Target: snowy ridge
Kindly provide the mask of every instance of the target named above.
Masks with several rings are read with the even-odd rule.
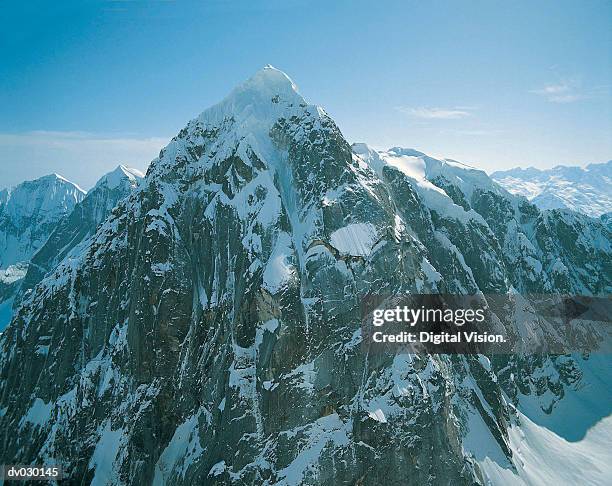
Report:
[[[12,188],[0,191],[0,275],[4,275],[0,280],[0,333],[11,320],[16,297],[21,281],[25,275],[28,263],[33,255],[46,241],[59,221],[72,211],[77,204],[84,199],[86,193],[76,185],[55,173],[32,181],[27,181]]]
[[[72,212],[59,221],[46,242],[31,258],[32,265],[21,289],[22,293],[32,288],[48,272],[52,270],[65,258],[72,253],[80,251],[86,246],[88,238],[93,235],[100,224],[107,218],[114,207],[123,199],[137,189],[140,182],[144,176],[140,171],[121,165],[114,170],[104,175],[79,203]]]
[[[0,292],[0,331],[8,324],[23,295],[37,284],[45,274],[54,268],[71,252],[83,245],[84,241],[95,232],[96,228],[108,215],[118,202],[136,188],[143,176],[139,171],[122,166],[102,177],[91,191],[83,196],[73,207],[68,206],[67,210],[57,215],[47,223],[50,231],[42,245],[31,255],[25,255],[28,259],[20,264],[19,281],[12,282],[10,291]],[[56,180],[67,184],[69,188],[79,188],[58,176],[47,176],[46,180]]]
[[[382,176],[384,167],[394,167],[406,175],[428,208],[449,221],[449,231],[458,224],[471,226],[481,232],[486,239],[496,238],[499,248],[495,260],[505,260],[507,266],[523,276],[528,283],[517,290],[524,291],[531,289],[540,292],[549,292],[560,285],[578,294],[588,294],[592,292],[574,278],[576,273],[588,275],[582,268],[573,268],[571,263],[564,261],[564,252],[550,256],[548,247],[540,245],[539,240],[533,239],[538,230],[568,227],[573,229],[572,238],[588,253],[592,250],[603,252],[602,270],[608,264],[610,251],[610,232],[605,226],[566,211],[545,212],[534,218],[535,212],[523,198],[515,196],[487,176],[485,172],[448,160],[438,160],[411,149],[393,148],[387,151],[377,152],[362,144],[352,146],[357,155]],[[497,266],[489,269],[492,276],[501,275],[505,270]],[[598,290],[604,295],[610,291],[610,283]],[[506,287],[510,285],[507,280],[502,286]],[[446,238],[440,234],[442,244]]]

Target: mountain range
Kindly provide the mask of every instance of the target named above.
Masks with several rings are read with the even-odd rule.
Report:
[[[612,248],[609,228],[601,221],[575,211],[543,209],[503,188],[482,171],[399,147],[379,152],[363,144],[349,144],[324,108],[308,103],[285,73],[267,66],[186,125],[151,164],[145,178],[111,200],[88,193],[56,227],[31,262],[15,315],[0,339],[0,463],[8,464],[61,464],[67,476],[83,484],[261,484],[274,485],[397,484],[604,484],[612,475],[608,438],[612,430],[612,379],[609,355],[593,353],[517,355],[371,354],[365,346],[360,324],[362,298],[374,294],[515,294],[524,297],[524,312],[530,311],[530,294],[609,296],[612,286]],[[546,320],[538,317],[531,328],[506,329],[526,342],[546,328]]]
[[[593,217],[598,217],[612,213],[612,160],[606,163],[589,165],[584,168],[576,167],[559,166],[546,170],[540,170],[532,167],[527,169],[517,168],[505,171],[499,171],[491,174],[491,178],[512,193],[524,196],[541,209],[569,209],[586,214]]]
[[[14,308],[20,302],[22,294],[33,287],[39,281],[75,248],[93,234],[100,223],[106,219],[112,208],[134,188],[143,175],[135,169],[119,166],[112,172],[101,178],[93,189],[87,193],[77,186],[56,174],[25,182],[0,194],[0,239],[3,243],[0,250],[0,333],[11,320]]]

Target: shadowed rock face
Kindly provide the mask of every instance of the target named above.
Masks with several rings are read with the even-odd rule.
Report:
[[[284,74],[268,67],[187,125],[154,160],[141,186],[121,203],[79,252],[73,252],[30,293],[0,342],[0,450],[3,463],[60,462],[72,478],[109,484],[479,484],[485,479],[471,435],[476,420],[484,432],[481,438],[501,466],[512,469],[514,453],[509,437],[519,394],[550,393],[559,400],[581,372],[581,363],[543,356],[522,362],[498,356],[492,362],[475,356],[370,355],[361,348],[360,302],[367,293],[506,292],[510,289],[556,291],[557,279],[549,264],[559,258],[567,269],[562,291],[593,294],[610,291],[610,274],[598,266],[610,261],[609,233],[601,224],[584,217],[542,212],[494,186],[471,180],[469,192],[453,171],[439,170],[438,191],[419,183],[366,147],[355,154],[323,109],[307,104]],[[570,251],[579,230],[600,237],[603,243]],[[534,382],[519,371],[554,370],[547,380]],[[588,255],[603,262],[580,274]],[[520,247],[522,233],[532,244]],[[541,263],[539,273],[530,258]]]

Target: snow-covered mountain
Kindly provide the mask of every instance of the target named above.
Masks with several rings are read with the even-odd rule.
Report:
[[[594,217],[599,217],[604,214],[612,212],[612,161],[600,164],[591,164],[584,168],[576,167],[558,166],[548,170],[541,170],[534,168],[517,168],[505,171],[494,172],[490,177],[514,194],[518,194],[526,197],[532,202],[542,209],[570,209]]]
[[[32,258],[27,274],[20,290],[22,294],[33,288],[47,273],[55,268],[60,262],[86,242],[88,238],[94,234],[97,228],[110,214],[113,208],[123,199],[138,187],[139,182],[144,176],[139,170],[120,165],[116,169],[103,176],[89,192],[82,202],[75,207],[71,214],[60,221],[43,246]]]
[[[27,264],[34,253],[43,245],[58,222],[69,213],[85,197],[85,191],[57,174],[53,174],[31,181],[26,181],[14,187],[0,191],[0,333],[10,320],[15,292],[27,270]]]
[[[22,248],[28,248],[31,252],[23,251],[18,255],[23,261],[4,270],[4,280],[0,280],[0,332],[10,321],[14,308],[19,302],[23,293],[32,288],[51,270],[73,250],[95,232],[96,228],[109,215],[112,208],[135,188],[144,175],[135,169],[119,166],[113,171],[101,178],[93,189],[86,194],[73,184],[58,176],[39,179],[42,183],[37,186],[38,194],[34,195],[29,191],[24,193],[21,188],[30,184],[26,182],[17,187],[11,194],[23,198],[40,198],[47,209],[32,213],[32,206],[14,200],[16,207],[10,208],[9,214],[14,215],[13,221],[28,221],[28,224],[14,225],[4,220],[0,220],[0,233],[13,229],[14,240],[7,240],[8,254],[15,254],[17,240],[35,244],[22,244]],[[65,204],[56,184],[48,185],[49,179],[57,181],[60,187],[66,187],[70,196],[66,199],[71,203]],[[30,242],[28,232],[37,231],[45,228],[45,234],[37,233],[38,240]],[[49,211],[55,201],[57,208]],[[41,215],[32,219],[32,214]]]
[[[545,484],[575,482],[602,484],[612,474],[606,441],[612,411],[611,364],[608,356],[556,356],[371,354],[362,347],[360,303],[365,295],[419,293],[561,293],[608,295],[612,288],[610,232],[601,222],[571,211],[542,211],[522,197],[513,196],[480,171],[398,147],[379,153],[360,143],[351,147],[325,110],[304,100],[286,74],[268,66],[185,126],[152,163],[146,177],[81,246],[75,247],[26,297],[0,342],[0,463],[61,463],[67,475],[83,484],[276,484],[281,485],[390,484]]]
[[[31,257],[44,243],[59,220],[71,212],[74,207],[84,198],[86,192],[57,174],[53,174],[31,181],[24,182],[13,188],[5,189],[0,192],[0,268],[5,268],[19,262],[29,261]]]

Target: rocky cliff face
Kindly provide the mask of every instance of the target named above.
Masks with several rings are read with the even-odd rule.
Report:
[[[5,463],[62,462],[68,475],[86,484],[472,484],[523,478],[530,481],[530,462],[541,459],[519,434],[549,404],[552,413],[588,379],[591,362],[580,357],[518,359],[506,357],[431,355],[370,355],[361,348],[360,299],[368,293],[507,292],[512,290],[598,294],[610,292],[610,233],[598,221],[572,214],[544,212],[499,188],[483,174],[399,148],[379,154],[362,145],[351,148],[325,110],[307,103],[283,73],[267,67],[190,123],[160,153],[137,190],[124,199],[81,249],[70,254],[30,292],[0,342],[0,459]],[[610,415],[605,404],[591,419]]]

